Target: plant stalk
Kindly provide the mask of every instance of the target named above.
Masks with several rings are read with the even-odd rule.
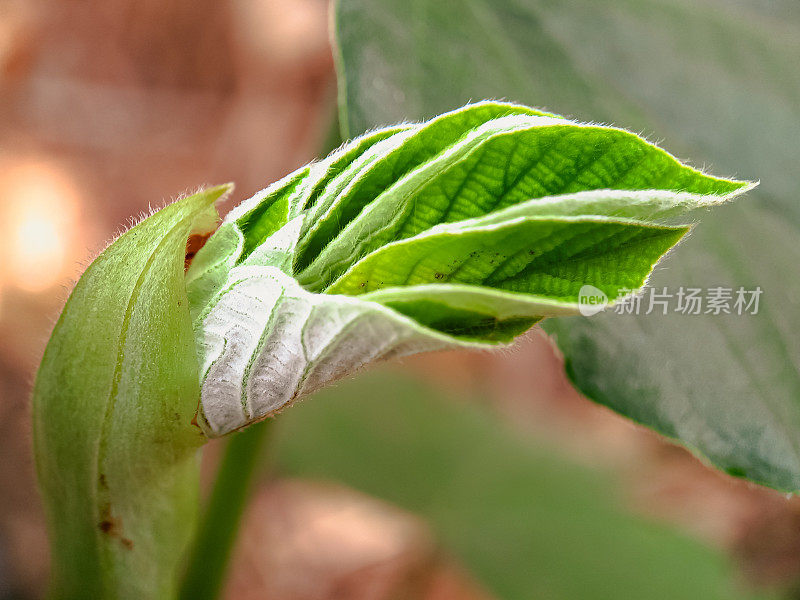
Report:
[[[179,594],[180,600],[214,600],[218,598],[224,584],[233,547],[236,541],[241,518],[248,500],[258,466],[262,462],[272,419],[268,419],[231,436],[225,448],[209,500],[190,551],[187,567]]]

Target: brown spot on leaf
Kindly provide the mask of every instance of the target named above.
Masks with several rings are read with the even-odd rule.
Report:
[[[102,518],[98,525],[99,529],[106,535],[119,539],[120,543],[127,549],[130,549],[134,546],[132,540],[123,536],[122,533],[122,524],[120,519],[116,518],[111,515],[110,506],[105,506],[101,511]]]

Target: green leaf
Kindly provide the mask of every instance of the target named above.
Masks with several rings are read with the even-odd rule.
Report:
[[[608,295],[615,299],[621,289],[637,289],[644,284],[646,276],[660,257],[679,241],[689,228],[658,227],[600,217],[564,217],[558,218],[523,217],[499,224],[489,225],[456,223],[436,227],[415,237],[390,243],[362,259],[325,291],[329,293],[355,295],[385,288],[424,285],[438,281],[505,290],[576,303],[582,286],[594,281]]]
[[[187,237],[194,231],[208,231],[214,228],[217,216],[212,204],[228,190],[228,185],[203,191],[171,204],[124,233],[96,258],[78,281],[56,325],[37,374],[33,398],[33,431],[38,475],[51,537],[53,598],[166,598],[174,594],[177,565],[194,524],[198,500],[198,465],[195,451],[205,438],[193,422],[199,391],[196,355],[183,279]]]
[[[404,176],[428,162],[434,169],[441,168],[441,162],[431,161],[436,155],[444,151],[453,152],[452,146],[456,145],[466,133],[482,125],[487,124],[474,138],[481,139],[494,133],[498,128],[489,126],[498,123],[513,128],[515,123],[497,118],[515,115],[543,116],[548,114],[525,106],[493,102],[482,102],[440,116],[421,126],[408,128],[371,148],[371,152],[361,156],[359,161],[350,166],[351,177],[341,177],[342,185],[335,186],[323,193],[319,201],[312,207],[301,233],[303,247],[296,260],[298,270],[302,270],[317,254],[341,232],[343,227],[357,216],[367,204]],[[461,152],[470,150],[459,143]],[[451,159],[444,164],[452,164]]]
[[[445,0],[438,2],[339,0],[335,13],[341,116],[346,136],[396,120],[425,118],[476,97],[501,97],[554,109],[584,119],[610,121],[639,131],[654,132],[680,153],[715,165],[716,169],[763,180],[752,201],[720,210],[698,228],[649,280],[654,288],[723,287],[764,290],[758,315],[616,315],[548,320],[544,326],[555,335],[577,387],[592,399],[680,441],[727,472],[785,490],[800,491],[800,346],[794,342],[800,321],[793,274],[800,259],[797,160],[800,151],[800,14],[793,2],[655,0],[596,2],[585,0]]]
[[[300,238],[305,247],[300,257],[316,251],[316,259],[295,261],[300,281],[311,289],[322,289],[351,262],[353,255],[363,255],[395,239],[410,237],[439,223],[464,220],[500,210],[527,200],[557,194],[607,188],[621,190],[663,189],[701,194],[726,194],[741,188],[743,183],[711,178],[681,164],[667,153],[632,134],[615,128],[586,125],[552,117],[520,115],[492,119],[472,130],[465,124],[466,135],[443,152],[404,176],[392,178],[395,173],[392,162],[375,161],[371,169],[351,183],[349,191],[355,189],[355,194],[343,194],[344,200],[336,200],[325,215],[314,211],[309,219],[316,229]],[[434,124],[468,115],[484,105],[477,104],[433,120]],[[338,233],[337,239],[326,235],[320,241],[313,232],[323,230],[325,223],[332,223]],[[384,188],[369,184],[369,179],[380,178]],[[397,152],[390,147],[386,157],[392,159]],[[366,187],[358,201],[347,198],[359,197],[358,190]]]
[[[426,123],[376,130],[351,142],[323,160],[296,171],[234,209],[196,257],[186,279],[201,365],[202,390],[199,422],[208,436],[220,436],[265,418],[303,396],[374,361],[410,353],[454,347],[482,347],[508,342],[544,317],[579,313],[582,288],[592,285],[613,302],[643,285],[656,262],[688,232],[688,226],[663,221],[724,201],[748,188],[746,183],[715,178],[680,164],[674,157],[628,132],[611,127],[580,124],[509,103],[481,102],[444,114]]]
[[[619,474],[595,467],[589,469],[508,426],[479,399],[454,398],[417,380],[391,372],[372,372],[320,393],[312,400],[282,415],[275,446],[278,467],[284,475],[336,480],[409,510],[426,519],[442,546],[499,599],[546,598],[552,600],[726,600],[775,596],[745,589],[731,560],[720,552],[667,527],[626,511]]]

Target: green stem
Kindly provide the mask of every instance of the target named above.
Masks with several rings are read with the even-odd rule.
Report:
[[[188,564],[179,595],[180,600],[215,600],[219,595],[223,585],[241,519],[255,475],[257,466],[262,462],[263,454],[272,420],[268,419],[232,436],[225,449],[207,507],[190,552]]]

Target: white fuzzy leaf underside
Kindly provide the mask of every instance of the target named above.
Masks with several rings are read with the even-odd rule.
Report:
[[[438,350],[457,345],[463,347],[487,347],[479,343],[461,341],[426,328],[382,305],[352,297],[308,293],[293,279],[275,267],[242,265],[231,270],[226,291],[219,295],[213,307],[201,321],[199,338],[203,377],[199,423],[208,437],[218,437],[267,417],[298,399],[373,362],[418,352]]]

